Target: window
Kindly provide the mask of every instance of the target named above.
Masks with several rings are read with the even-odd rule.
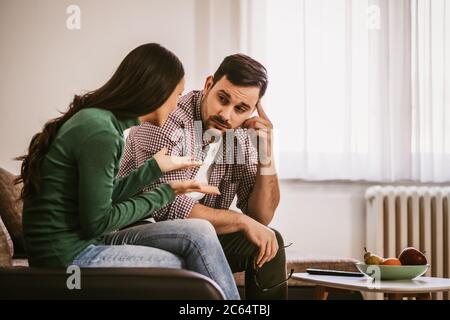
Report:
[[[248,37],[255,39],[245,49],[250,54],[261,60],[268,68],[270,84],[264,103],[276,129],[275,135],[280,176],[284,178],[299,178],[315,180],[362,180],[383,181],[406,180],[433,181],[450,181],[450,98],[445,86],[450,75],[450,24],[445,18],[450,12],[443,0],[400,0],[396,1],[340,0],[268,0],[263,2],[245,1],[243,17],[249,17]]]

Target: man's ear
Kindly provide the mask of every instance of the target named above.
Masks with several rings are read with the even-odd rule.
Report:
[[[204,85],[204,90],[206,91],[210,89],[213,85],[213,75],[212,77],[211,75],[207,77]]]

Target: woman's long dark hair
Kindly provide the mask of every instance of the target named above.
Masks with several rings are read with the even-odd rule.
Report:
[[[70,105],[68,110],[59,117],[48,121],[44,126],[42,132],[35,134],[31,140],[27,155],[21,156],[15,159],[22,161],[21,173],[15,181],[16,184],[23,182],[23,188],[21,194],[21,199],[40,191],[40,165],[61,126],[80,110],[87,108],[98,108],[111,111],[117,118],[136,118],[151,113],[161,106],[169,97],[184,76],[184,69],[182,63],[173,53],[156,43],[149,43],[137,47],[127,55],[109,81],[100,88],[82,95],[76,95]]]

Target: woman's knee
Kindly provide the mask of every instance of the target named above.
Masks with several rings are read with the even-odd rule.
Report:
[[[184,220],[188,224],[189,228],[190,228],[198,232],[203,232],[209,234],[211,233],[216,234],[215,230],[213,226],[208,220],[195,218],[189,218]]]
[[[186,224],[184,230],[191,239],[197,242],[206,241],[210,242],[211,241],[218,242],[217,234],[214,227],[209,221],[202,219],[186,219]]]

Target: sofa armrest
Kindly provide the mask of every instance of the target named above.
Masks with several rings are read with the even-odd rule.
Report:
[[[19,267],[0,268],[0,300],[7,299],[165,299],[189,299],[196,300],[225,299],[222,291],[214,281],[198,273],[182,269],[158,268],[81,268],[80,284],[82,288],[69,290],[66,283],[71,274],[66,273],[66,269],[54,269]]]

